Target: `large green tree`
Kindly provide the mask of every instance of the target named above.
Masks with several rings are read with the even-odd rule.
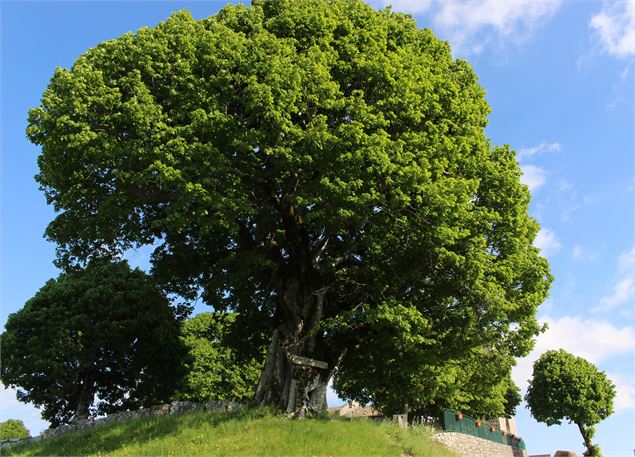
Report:
[[[4,440],[22,438],[26,438],[30,436],[29,432],[26,428],[22,420],[13,419],[9,419],[0,423],[0,440]]]
[[[406,15],[374,10],[359,0],[254,0],[251,6],[229,5],[212,17],[196,21],[186,12],[177,13],[161,24],[99,44],[82,55],[70,69],[57,69],[39,105],[29,113],[28,137],[42,148],[37,179],[58,214],[46,234],[59,245],[60,262],[84,262],[96,251],[118,254],[135,245],[154,244],[153,274],[169,292],[200,298],[217,309],[238,310],[241,323],[266,323],[272,340],[255,399],[299,415],[324,407],[327,382],[338,365],[342,372],[381,357],[382,344],[366,344],[365,335],[372,333],[380,340],[395,330],[404,345],[420,354],[415,368],[439,367],[483,349],[505,359],[526,354],[540,328],[535,319],[536,308],[545,298],[551,280],[547,263],[532,245],[539,225],[527,215],[529,197],[512,149],[492,146],[484,133],[489,109],[472,68],[463,60],[453,59],[448,45]]]
[[[0,378],[5,385],[18,388],[18,399],[43,408],[42,417],[55,426],[94,414],[153,405],[169,400],[182,374],[183,346],[179,339],[179,325],[168,300],[153,284],[148,276],[139,269],[131,270],[126,261],[113,263],[97,259],[84,269],[61,274],[57,279],[51,279],[17,312],[9,315],[2,338],[2,364]]]
[[[177,395],[181,399],[200,402],[214,400],[248,402],[253,398],[264,358],[262,339],[257,335],[248,335],[252,340],[252,344],[240,347],[231,339],[241,332],[234,330],[236,315],[232,313],[213,313],[207,312],[196,315],[182,323],[181,338],[188,351],[185,380]]]
[[[614,384],[609,380],[604,372],[600,372],[595,366],[581,357],[577,357],[563,350],[545,352],[533,365],[533,375],[525,399],[533,417],[549,426],[558,425],[565,419],[577,425],[582,436],[586,447],[585,456],[601,457],[600,447],[593,444],[592,440],[595,432],[594,425],[610,416],[613,412],[613,403],[616,393]]]

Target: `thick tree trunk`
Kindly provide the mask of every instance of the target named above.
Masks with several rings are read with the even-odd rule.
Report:
[[[266,360],[256,394],[256,403],[264,405],[271,405],[295,417],[314,416],[326,409],[326,390],[332,367],[312,366],[305,363],[317,365],[312,359],[290,352],[288,347],[281,338],[279,330],[275,330],[271,341]]]
[[[80,388],[79,396],[77,405],[73,420],[76,421],[87,419],[89,414],[89,409],[94,399],[94,394],[92,391],[92,383],[89,378],[90,377],[85,377],[82,381]]]
[[[265,364],[257,390],[255,399],[258,404],[270,405],[296,417],[300,417],[316,415],[326,409],[326,393],[328,381],[334,369],[332,360],[323,360],[329,352],[319,345],[324,342],[318,341],[318,336],[310,332],[320,323],[322,316],[324,293],[302,293],[302,288],[297,278],[287,279],[279,307],[282,322],[273,333]]]

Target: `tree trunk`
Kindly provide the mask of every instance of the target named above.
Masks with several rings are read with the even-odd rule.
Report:
[[[585,447],[588,449],[583,455],[590,457],[600,457],[599,450],[597,447],[592,444],[592,439],[594,432],[593,427],[586,427],[581,423],[576,423],[583,438]]]
[[[89,414],[89,409],[93,402],[94,397],[94,393],[92,391],[92,382],[89,377],[85,377],[82,381],[80,388],[79,396],[76,410],[74,416],[73,421],[77,421],[87,419]]]
[[[257,404],[273,406],[295,417],[315,416],[327,408],[326,393],[328,381],[333,371],[332,361],[326,359],[326,348],[320,346],[317,336],[309,332],[321,322],[324,293],[316,293],[302,294],[298,279],[286,280],[285,288],[279,308],[282,319],[282,323],[273,333],[267,356],[256,393],[255,400]]]
[[[281,339],[279,330],[274,330],[266,361],[256,393],[256,403],[263,405],[271,405],[295,417],[315,416],[327,408],[326,393],[328,381],[331,373],[330,367],[324,368],[296,363],[292,361],[293,356],[303,356],[299,354],[294,354],[285,349],[285,344]]]

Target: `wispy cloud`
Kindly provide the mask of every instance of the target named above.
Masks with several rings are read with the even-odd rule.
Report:
[[[583,254],[583,250],[582,249],[579,245],[575,245],[572,252],[573,256],[575,259],[579,259],[582,258]]]
[[[621,255],[618,261],[618,278],[612,288],[611,292],[603,297],[600,302],[600,305],[594,308],[593,311],[607,311],[630,302],[635,301],[635,247],[632,250]]]
[[[597,254],[595,252],[591,252],[581,246],[582,245],[577,244],[572,248],[572,255],[574,259],[579,260],[594,260],[597,258]]]
[[[635,271],[635,246],[632,250],[621,255],[618,260],[618,270],[623,271],[631,272]]]
[[[562,222],[568,222],[576,211],[582,207],[581,203],[574,185],[566,179],[560,179],[557,185],[557,191],[554,196],[554,203],[558,206],[560,213],[560,218]],[[584,198],[584,204],[589,204],[586,198],[594,198],[590,195]]]
[[[549,143],[543,142],[536,146],[531,147],[527,148],[523,148],[518,151],[517,156],[518,160],[550,152],[557,152],[562,149],[562,145],[558,142]]]
[[[635,298],[635,278],[631,276],[620,279],[614,286],[612,293],[604,297],[601,301],[601,306],[595,309],[598,310],[605,311],[614,308],[623,304],[634,298]]]
[[[548,257],[552,254],[559,250],[562,246],[556,235],[552,230],[545,228],[541,228],[538,233],[534,241],[534,246],[539,249],[544,257]]]
[[[522,172],[521,181],[522,183],[527,185],[532,192],[545,184],[548,172],[543,168],[538,166],[525,163],[521,163],[520,166]],[[558,142],[547,143],[543,141],[541,144],[531,147],[520,149],[517,153],[517,158],[519,161],[546,153],[553,152],[557,152],[562,149],[562,145]]]
[[[589,25],[595,30],[601,44],[608,54],[620,58],[629,58],[635,56],[635,0],[617,1],[609,2],[605,0],[601,11],[592,17]]]
[[[532,374],[534,361],[542,354],[548,350],[554,350],[563,349],[596,365],[615,357],[631,353],[635,348],[635,329],[631,326],[618,327],[605,320],[587,319],[580,316],[565,316],[558,318],[547,317],[540,320],[549,325],[548,330],[537,338],[536,344],[529,356],[518,360],[517,366],[512,370],[512,376],[515,382],[525,391]],[[618,399],[624,400],[619,409],[631,409],[635,407],[633,400],[634,385],[626,381],[631,377],[621,373],[609,378],[617,385]]]
[[[554,15],[562,5],[562,0],[425,0],[421,2],[414,0],[379,0],[382,7],[392,3],[394,10],[415,14],[423,12],[429,13],[435,28],[443,38],[448,39],[458,54],[478,54],[487,46],[507,47],[510,43],[519,44],[531,37],[535,29]]]
[[[624,103],[630,103],[632,97],[631,93],[632,83],[632,69],[635,64],[635,59],[626,62],[626,64],[618,76],[618,78],[612,87],[613,97],[606,105],[609,110],[612,110]]]
[[[521,183],[527,185],[532,192],[536,190],[544,184],[545,184],[547,172],[542,168],[537,166],[531,165],[520,165],[521,170],[522,174],[520,179]]]

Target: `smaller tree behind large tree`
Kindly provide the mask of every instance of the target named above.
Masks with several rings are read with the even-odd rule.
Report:
[[[183,323],[181,337],[189,352],[186,364],[185,382],[176,397],[181,399],[201,402],[211,400],[234,401],[246,402],[253,399],[264,359],[264,347],[261,341],[252,341],[244,347],[242,353],[231,345],[232,329],[236,322],[236,313],[208,312],[196,315]]]
[[[94,413],[106,413],[160,403],[170,399],[182,375],[183,346],[179,338],[179,326],[168,299],[153,285],[148,276],[139,269],[131,270],[126,262],[95,261],[85,269],[61,274],[57,279],[49,280],[21,310],[9,316],[2,337],[2,359],[1,380],[5,385],[18,388],[18,399],[43,408],[42,417],[54,426],[87,417]]]
[[[4,440],[22,438],[26,438],[30,436],[30,434],[21,420],[9,419],[3,422],[0,422],[0,440]]]
[[[587,449],[584,455],[597,457],[602,456],[598,445],[593,445],[592,440],[595,432],[594,425],[610,416],[613,412],[613,401],[616,393],[614,384],[592,364],[563,350],[552,350],[545,353],[534,363],[533,374],[525,399],[533,417],[549,426],[558,425],[565,419],[577,425],[584,440],[584,444]]]

